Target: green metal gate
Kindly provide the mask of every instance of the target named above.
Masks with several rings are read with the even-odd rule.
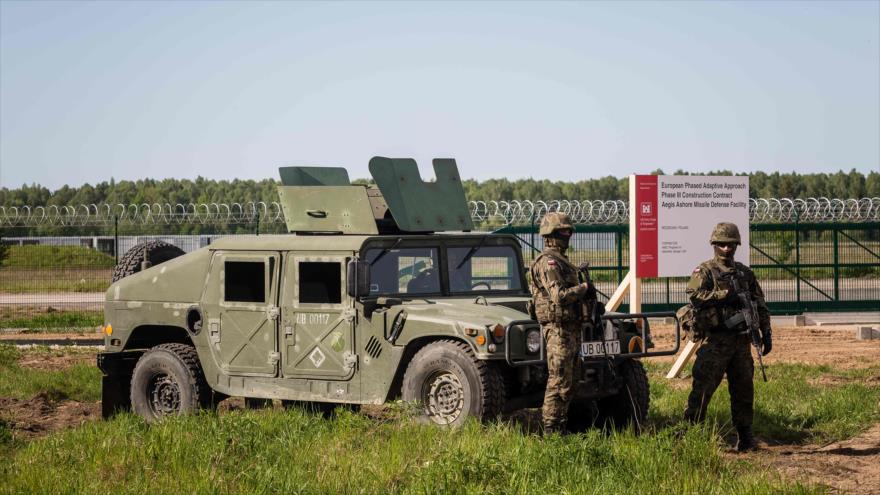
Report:
[[[880,222],[840,223],[755,223],[750,225],[750,263],[760,282],[772,314],[797,314],[810,311],[880,311]],[[575,264],[590,261],[592,276],[601,294],[607,298],[627,274],[629,257],[628,224],[578,225],[568,254]],[[688,277],[643,278],[643,311],[655,311],[675,309],[686,303],[685,288]],[[521,226],[507,226],[496,231],[515,234],[521,241],[526,262],[530,262],[543,246],[536,224]],[[621,311],[627,310],[625,301]]]

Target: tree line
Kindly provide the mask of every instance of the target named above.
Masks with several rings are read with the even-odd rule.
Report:
[[[258,201],[277,201],[277,181],[273,179],[253,180],[216,180],[199,177],[194,180],[184,179],[145,179],[134,181],[109,181],[79,186],[64,186],[54,191],[38,184],[24,185],[17,188],[0,188],[0,205],[7,207],[92,204],[193,203],[228,203]],[[489,179],[484,181],[466,180],[462,183],[468,200],[543,200],[561,199],[584,200],[626,200],[628,196],[628,178],[606,177],[571,182],[533,179]],[[810,197],[845,198],[880,197],[880,172],[871,172],[866,175],[855,170],[845,172],[804,174],[755,172],[750,174],[750,196],[754,198],[763,197],[805,198]],[[716,171],[708,175],[735,175],[728,171]],[[678,170],[674,175],[689,175],[686,171]],[[654,174],[663,175],[663,170],[654,170]],[[370,182],[363,179],[354,182]]]

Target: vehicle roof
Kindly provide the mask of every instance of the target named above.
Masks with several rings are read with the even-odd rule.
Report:
[[[315,235],[276,234],[268,235],[238,235],[216,238],[208,247],[212,250],[228,249],[233,250],[287,250],[291,249],[320,251],[337,249],[346,250],[359,250],[366,239],[394,239],[400,237],[405,239],[448,238],[452,237],[473,238],[489,235],[500,237],[507,235],[487,232],[444,232],[444,233],[413,235],[341,235],[337,234]]]
[[[339,249],[344,250],[357,250],[369,236],[363,235],[304,235],[283,234],[279,235],[238,235],[219,238],[213,241],[208,247],[213,250],[224,249],[234,249],[249,250],[253,249],[266,250],[289,250],[289,249],[322,251]]]

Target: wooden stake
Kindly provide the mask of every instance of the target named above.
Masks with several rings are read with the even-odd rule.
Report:
[[[637,228],[638,224],[636,193],[636,175],[633,174],[629,176],[629,205],[631,205],[629,219],[629,274],[631,277],[628,284],[629,294],[629,313],[637,313],[641,312],[641,281],[636,273],[638,264]]]
[[[666,376],[667,379],[677,378],[685,366],[696,352],[702,341],[696,342],[689,340],[684,347],[670,370]]]
[[[622,302],[625,294],[626,294],[634,277],[634,273],[630,270],[609,299],[606,305],[606,311],[611,312],[615,312]]]

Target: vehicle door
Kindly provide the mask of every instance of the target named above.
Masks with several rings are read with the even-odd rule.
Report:
[[[208,313],[208,335],[212,352],[221,369],[230,374],[262,376],[276,376],[279,355],[277,349],[278,308],[277,303],[280,253],[264,252],[228,252],[218,251],[213,255],[210,276],[203,299],[203,305]]]
[[[354,315],[353,302],[345,292],[345,268],[348,259],[353,256],[352,252],[322,253],[290,252],[285,254],[281,307],[281,345],[282,373],[283,377],[320,378],[335,380],[349,380],[353,375],[358,361],[354,353]]]

